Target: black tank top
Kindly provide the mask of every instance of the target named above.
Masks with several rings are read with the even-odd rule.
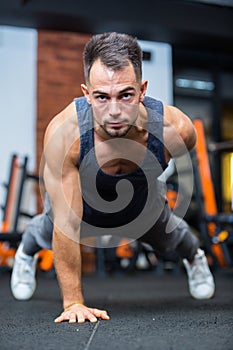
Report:
[[[148,133],[147,151],[143,161],[135,170],[129,173],[113,175],[107,174],[101,170],[96,158],[94,144],[93,114],[91,106],[87,103],[85,97],[80,97],[75,99],[77,113],[80,132],[80,156],[77,165],[79,169],[82,193],[83,197],[83,219],[81,227],[81,231],[82,235],[86,236],[109,234],[114,234],[136,238],[146,226],[150,227],[162,209],[161,200],[164,196],[159,191],[157,178],[167,166],[165,158],[163,140],[163,105],[161,102],[146,96],[143,102],[148,112]]]

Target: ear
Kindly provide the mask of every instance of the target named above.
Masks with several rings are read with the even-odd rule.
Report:
[[[85,96],[88,103],[91,104],[89,91],[88,90],[87,86],[85,84],[81,84],[81,89],[84,95]]]
[[[144,98],[145,97],[148,84],[148,81],[146,80],[141,83],[140,92],[140,102],[143,102]]]

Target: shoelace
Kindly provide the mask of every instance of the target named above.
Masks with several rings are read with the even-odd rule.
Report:
[[[20,276],[20,282],[26,284],[30,284],[34,276],[32,272],[32,267],[31,269],[30,263],[25,260],[19,263],[18,268],[16,273]],[[31,263],[33,263],[32,261]]]
[[[199,257],[198,260],[200,261],[195,262],[193,266],[192,265],[191,270],[192,278],[195,274],[195,280],[196,284],[203,284],[201,283],[206,282],[207,272],[204,265],[202,257]]]

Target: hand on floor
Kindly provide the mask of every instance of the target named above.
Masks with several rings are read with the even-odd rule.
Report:
[[[105,310],[101,310],[94,308],[89,308],[86,306],[82,304],[74,304],[64,310],[59,317],[58,317],[53,321],[57,323],[65,321],[69,321],[69,323],[84,323],[86,320],[92,322],[97,322],[99,317],[100,318],[104,320],[109,320],[110,318]]]

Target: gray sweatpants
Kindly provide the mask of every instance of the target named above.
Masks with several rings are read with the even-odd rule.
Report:
[[[161,253],[173,252],[177,252],[182,258],[193,259],[199,245],[199,241],[195,235],[191,231],[187,223],[173,214],[169,208],[166,202],[160,216],[152,228],[140,238],[140,241],[150,244],[153,248]],[[47,193],[45,197],[44,208],[42,214],[36,215],[29,223],[26,228],[22,238],[25,253],[29,255],[33,255],[41,249],[52,249],[53,219],[52,209]],[[165,232],[169,220],[170,219],[174,228],[170,233]]]
[[[47,192],[45,195],[44,208],[42,213],[37,215],[32,218],[26,227],[22,237],[22,241],[24,245],[24,249],[25,253],[29,255],[33,255],[37,252],[42,249],[52,249],[52,245],[53,223],[53,215],[51,206],[49,198]]]

